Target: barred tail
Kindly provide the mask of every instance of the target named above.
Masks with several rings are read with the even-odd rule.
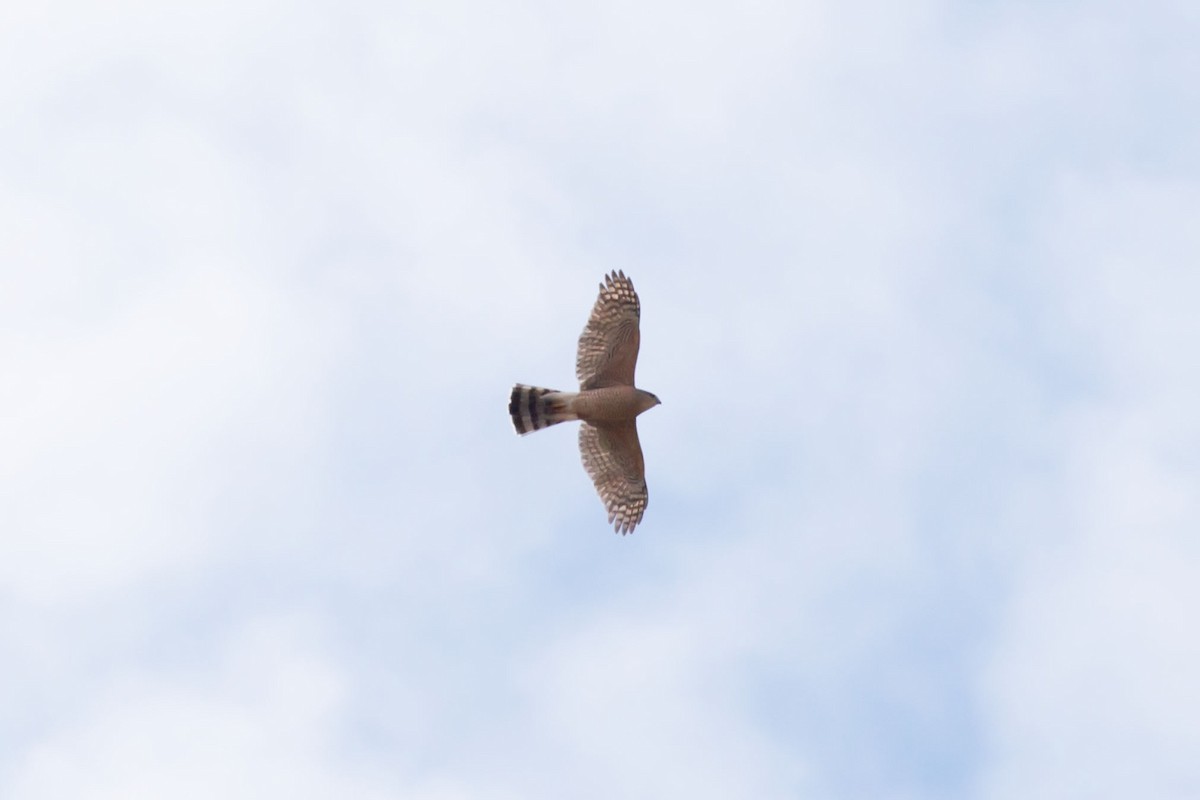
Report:
[[[518,384],[513,387],[510,397],[509,410],[516,433],[523,435],[562,422],[579,418],[569,408],[569,402],[573,394],[549,389]]]

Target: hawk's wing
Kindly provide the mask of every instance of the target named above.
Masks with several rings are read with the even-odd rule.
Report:
[[[639,327],[640,303],[632,282],[619,270],[608,275],[600,286],[600,292],[578,344],[576,373],[583,390],[615,385],[633,385],[640,340]]]
[[[581,424],[579,441],[583,464],[604,504],[608,513],[608,521],[615,524],[615,530],[623,534],[631,532],[641,520],[648,503],[648,492],[644,474],[644,462],[635,422],[632,420],[624,424],[599,427],[585,422]]]

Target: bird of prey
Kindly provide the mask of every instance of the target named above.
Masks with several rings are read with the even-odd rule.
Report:
[[[607,275],[577,346],[576,375],[580,383],[579,392],[566,392],[520,384],[513,386],[508,409],[516,432],[522,435],[570,420],[581,420],[579,443],[583,464],[607,510],[609,523],[621,534],[631,533],[642,518],[648,502],[643,459],[635,421],[638,415],[661,403],[654,394],[634,387],[634,376],[640,341],[640,303],[632,282],[620,270]]]

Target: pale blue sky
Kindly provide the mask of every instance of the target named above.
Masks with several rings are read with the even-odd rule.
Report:
[[[547,3],[79,4],[63,2],[0,11],[0,614],[0,798],[39,798],[760,798],[1005,800],[1200,797],[1200,414],[1200,14],[1187,3]],[[505,414],[513,381],[571,388],[575,342],[604,272],[619,267],[634,279],[644,306],[639,383],[664,399],[640,424],[652,501],[642,525],[626,539],[608,529],[567,425],[519,440]]]

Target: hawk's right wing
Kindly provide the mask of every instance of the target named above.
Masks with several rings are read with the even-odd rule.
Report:
[[[632,283],[620,270],[607,275],[591,314],[578,343],[576,372],[583,390],[615,385],[633,385],[640,340],[639,326],[640,303]]]
[[[635,422],[633,420],[621,425],[598,427],[585,422],[580,425],[579,441],[583,464],[607,510],[609,523],[615,523],[615,530],[623,534],[630,533],[641,520],[648,503],[648,492],[644,474],[644,462]]]

